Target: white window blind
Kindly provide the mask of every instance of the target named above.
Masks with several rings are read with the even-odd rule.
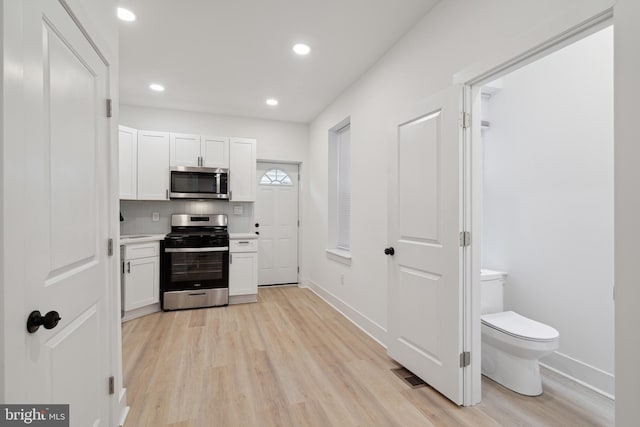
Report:
[[[336,244],[337,248],[345,250],[350,250],[350,229],[351,195],[351,172],[350,149],[350,125],[348,125],[338,131],[337,140],[337,223],[337,229]]]

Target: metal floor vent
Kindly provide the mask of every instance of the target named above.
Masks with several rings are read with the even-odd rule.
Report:
[[[394,368],[390,370],[395,374],[401,379],[408,385],[412,388],[417,388],[422,387],[427,385],[424,381],[414,374],[405,368],[401,367],[399,368]]]

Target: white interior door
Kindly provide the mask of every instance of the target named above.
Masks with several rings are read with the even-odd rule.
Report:
[[[463,404],[463,379],[460,361],[463,339],[462,307],[463,297],[460,272],[461,181],[459,177],[462,139],[459,121],[462,93],[458,86],[432,97],[395,121],[396,131],[391,156],[389,223],[390,241],[395,253],[389,257],[388,309],[389,355],[457,404]]]
[[[107,326],[108,288],[108,263],[107,246],[109,221],[108,176],[110,135],[106,109],[108,68],[59,1],[31,0],[23,2],[23,39],[20,45],[24,67],[22,77],[24,93],[14,100],[24,109],[24,140],[5,141],[5,146],[15,162],[25,164],[23,178],[12,182],[13,190],[20,194],[22,203],[5,207],[11,215],[17,210],[24,216],[24,229],[20,229],[20,238],[6,243],[15,250],[10,259],[23,270],[24,282],[7,285],[20,287],[24,300],[12,301],[21,307],[21,327],[5,335],[5,355],[14,365],[19,381],[9,380],[5,385],[8,400],[17,403],[70,404],[70,425],[75,426],[108,426],[111,401],[107,388],[111,360],[110,339]],[[26,319],[34,309],[44,314],[55,309],[62,318],[54,329],[41,328],[34,333],[27,333]]]
[[[265,285],[298,283],[298,164],[258,163],[257,170],[258,184],[257,199],[255,207],[255,216],[259,234],[259,267],[258,282],[260,286]]]

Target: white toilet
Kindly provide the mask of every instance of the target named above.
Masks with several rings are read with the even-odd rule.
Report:
[[[535,396],[542,394],[542,385],[539,368],[539,359],[557,349],[559,345],[559,332],[550,326],[527,318],[512,311],[503,311],[503,290],[505,273],[481,269],[482,294],[481,298],[482,374],[510,389],[524,395]]]

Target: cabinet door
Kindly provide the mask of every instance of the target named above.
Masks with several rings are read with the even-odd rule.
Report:
[[[159,257],[148,257],[128,261],[124,261],[123,285],[124,291],[124,310],[127,311],[153,304],[159,302]]]
[[[231,201],[237,201],[254,202],[256,198],[256,140],[243,138],[230,138],[230,166],[229,170],[230,180]]]
[[[201,156],[200,149],[200,135],[170,133],[170,166],[183,166],[194,167],[201,166],[200,161]]]
[[[120,199],[131,200],[137,199],[137,142],[138,134],[137,130],[119,125],[119,191]]]
[[[257,253],[230,253],[229,285],[229,296],[241,295],[257,294],[258,273],[257,260],[258,257]]]
[[[168,200],[169,184],[169,133],[146,131],[138,131],[138,200]]]
[[[203,161],[202,166],[214,168],[229,168],[229,138],[209,136],[202,136],[201,141],[200,150]]]

